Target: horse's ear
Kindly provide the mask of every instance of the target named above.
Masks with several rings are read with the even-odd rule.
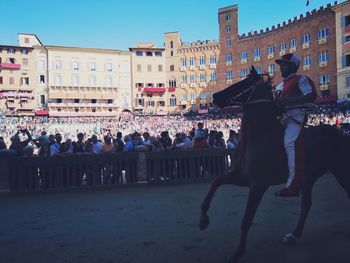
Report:
[[[252,75],[256,75],[257,73],[257,72],[254,66],[252,65],[250,69],[250,74]]]

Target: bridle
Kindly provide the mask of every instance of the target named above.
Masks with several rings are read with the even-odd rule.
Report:
[[[251,100],[251,99],[255,92],[257,88],[264,84],[265,84],[263,77],[256,82],[256,83],[252,85],[248,88],[239,93],[233,97],[229,100],[230,103],[242,106],[247,105],[255,104],[260,103],[272,102],[272,100],[268,99],[261,99]],[[236,99],[245,94],[247,93],[250,92],[246,101],[247,102],[239,102],[235,101]],[[268,74],[260,74],[258,75],[264,76],[268,76]]]

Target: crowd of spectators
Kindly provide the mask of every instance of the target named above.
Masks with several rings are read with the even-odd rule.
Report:
[[[59,118],[37,117],[0,117],[0,151],[10,151],[18,155],[27,156],[35,155],[44,156],[79,154],[94,154],[111,153],[127,151],[162,151],[209,148],[235,148],[237,144],[242,114],[238,112],[224,112],[212,114],[177,116],[137,116],[130,113],[125,113],[118,117],[112,118]],[[308,124],[313,126],[323,124],[336,125],[344,135],[350,135],[350,113],[346,110],[328,107],[321,107],[309,114]]]

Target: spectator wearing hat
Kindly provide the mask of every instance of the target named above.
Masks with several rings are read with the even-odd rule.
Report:
[[[295,174],[297,170],[299,173],[301,164],[299,161],[300,158],[296,158],[296,142],[303,127],[306,122],[306,114],[302,108],[307,103],[311,103],[315,101],[317,94],[313,81],[305,75],[297,74],[298,69],[300,64],[300,60],[298,56],[294,54],[284,54],[281,58],[276,60],[276,63],[280,65],[280,70],[283,81],[276,86],[276,103],[278,107],[282,109],[283,113],[281,119],[282,124],[285,130],[284,133],[284,144],[288,159],[289,177],[284,188],[274,194],[278,196],[299,196],[300,180],[300,174]]]

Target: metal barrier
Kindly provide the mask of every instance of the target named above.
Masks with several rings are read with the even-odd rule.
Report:
[[[124,184],[131,184],[139,182],[145,182],[169,180],[181,180],[196,179],[221,175],[228,171],[230,166],[229,157],[233,150],[221,149],[206,149],[204,150],[195,150],[160,152],[125,152],[113,154],[90,155],[86,154],[46,157],[14,157],[12,156],[0,158],[0,190],[14,191],[29,191],[70,188],[91,187]]]

